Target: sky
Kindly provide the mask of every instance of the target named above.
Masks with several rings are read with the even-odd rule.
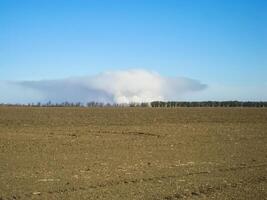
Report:
[[[117,102],[161,100],[236,100],[267,101],[267,1],[263,0],[132,0],[37,0],[0,0],[0,102],[7,103],[24,103],[49,100],[60,101],[68,100],[79,101],[99,100]],[[81,91],[76,94],[77,98],[72,99],[74,91]],[[155,90],[154,84],[158,85]]]

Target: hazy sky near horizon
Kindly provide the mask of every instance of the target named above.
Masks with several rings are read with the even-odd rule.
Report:
[[[129,76],[130,71],[133,75],[147,76],[166,81],[176,77],[177,84],[186,79],[186,85],[191,85],[190,79],[195,84],[197,80],[200,85],[195,88],[203,88],[196,92],[186,93],[181,96],[174,96],[181,100],[267,100],[267,1],[263,0],[165,0],[69,0],[23,0],[0,0],[0,102],[20,102],[39,100],[42,90],[23,94],[24,87],[20,84],[24,81],[55,80],[69,80],[69,77],[107,77],[100,74],[109,72],[108,78],[115,76],[121,79],[121,75]],[[143,88],[129,87],[135,89],[134,91],[118,90],[119,86],[115,85],[116,91],[124,96],[131,93],[131,99],[135,99],[140,94],[145,95],[151,87],[146,87],[146,92],[137,93]],[[6,82],[16,82],[18,86],[14,87]],[[158,91],[150,97],[157,97]],[[36,90],[35,86],[27,89]],[[51,94],[43,94],[49,98]],[[203,84],[207,87],[198,87]],[[136,80],[131,78],[133,84]],[[118,94],[107,94],[116,96]]]

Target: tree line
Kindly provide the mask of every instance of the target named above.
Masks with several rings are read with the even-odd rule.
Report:
[[[151,107],[267,107],[267,102],[261,101],[170,101],[166,102],[162,101],[154,101],[150,103],[151,105]]]
[[[114,103],[105,103],[92,101],[87,103],[76,102],[76,103],[71,102],[53,103],[50,101],[46,103],[36,102],[38,103],[22,104],[3,104],[5,103],[0,104],[0,106],[18,106],[39,107],[92,107],[151,107],[155,108],[160,107],[172,108],[177,107],[267,107],[267,102],[265,101],[155,101],[148,103],[133,103],[125,104],[127,103],[122,104]]]

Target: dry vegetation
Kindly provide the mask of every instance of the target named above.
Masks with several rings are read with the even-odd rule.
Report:
[[[150,200],[201,199],[267,199],[267,109],[261,108],[108,108],[54,108],[0,107],[0,199],[109,199],[146,199]]]

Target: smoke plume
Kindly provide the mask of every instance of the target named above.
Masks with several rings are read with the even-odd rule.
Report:
[[[135,103],[148,102],[162,100],[162,101],[177,100],[183,95],[189,92],[193,92],[202,90],[206,88],[206,85],[199,82],[200,81],[182,77],[166,77],[154,72],[137,69],[132,70],[116,71],[104,72],[93,76],[75,77],[63,79],[55,80],[25,81],[9,82],[0,82],[0,92],[1,94],[0,101],[4,103],[19,103],[42,102],[52,101],[53,102],[58,103],[66,101],[71,102],[80,102],[84,103],[94,101],[109,103],[126,103],[137,102]]]

